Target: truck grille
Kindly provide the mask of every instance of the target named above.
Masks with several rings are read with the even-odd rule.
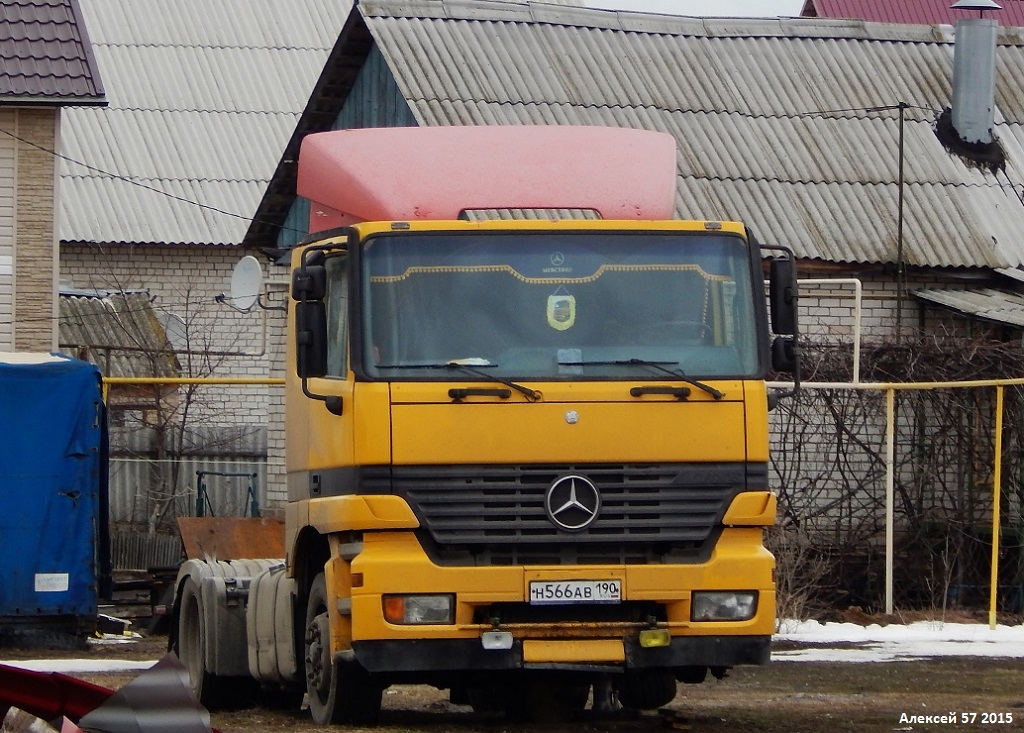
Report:
[[[633,465],[580,464],[576,465],[468,466],[396,466],[391,468],[390,489],[410,502],[421,523],[421,540],[438,563],[466,565],[545,564],[598,564],[695,562],[707,557],[727,506],[739,491],[766,488],[767,470],[764,464],[653,464]],[[566,533],[548,518],[543,501],[550,486],[557,478],[571,474],[586,476],[600,489],[602,505],[598,518],[584,530]]]

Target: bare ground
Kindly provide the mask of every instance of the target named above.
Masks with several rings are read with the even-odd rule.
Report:
[[[939,658],[927,661],[850,664],[793,662],[775,662],[765,667],[735,668],[726,679],[693,686],[681,685],[676,699],[668,707],[672,714],[653,712],[640,715],[621,713],[599,715],[588,710],[578,722],[546,725],[511,723],[502,718],[474,714],[469,708],[448,703],[446,692],[423,686],[398,686],[386,691],[378,733],[495,733],[509,731],[576,731],[580,733],[627,733],[656,730],[762,733],[900,731],[956,733],[987,731],[1024,731],[1024,659]],[[254,707],[213,713],[213,724],[224,732],[323,731],[310,720],[307,712]],[[154,637],[129,645],[90,647],[90,657],[121,659],[158,659],[166,650],[166,638]],[[115,689],[133,678],[131,674],[90,674],[83,677]],[[39,650],[4,650],[0,656],[9,659],[41,657]],[[947,715],[955,712],[956,722],[928,722],[912,716]],[[82,656],[82,652],[48,652],[45,656]]]

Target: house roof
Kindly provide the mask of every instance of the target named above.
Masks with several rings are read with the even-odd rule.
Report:
[[[60,292],[59,305],[58,340],[60,348],[98,366],[106,377],[127,377],[180,376],[180,368],[173,348],[169,341],[163,324],[152,307],[148,292],[71,291]]]
[[[800,257],[840,263],[883,263],[896,261],[900,191],[904,202],[903,252],[908,265],[939,267],[1016,267],[1024,265],[1024,38],[1015,31],[1003,31],[998,56],[996,132],[1006,155],[1005,167],[994,174],[947,152],[932,130],[938,113],[950,105],[953,49],[951,28],[812,19],[701,19],[487,0],[363,0],[355,10],[332,58],[347,58],[346,75],[355,76],[352,66],[375,43],[419,125],[579,124],[636,127],[670,132],[678,143],[676,213],[680,218],[735,219],[748,222],[763,240],[791,245]],[[903,108],[903,184],[899,183],[901,101]],[[278,175],[294,166],[290,156],[279,165]],[[315,95],[307,109],[323,109]]]
[[[848,0],[806,0],[800,14],[809,17],[859,19],[874,22],[933,25],[938,24],[954,25],[960,19],[979,17],[978,11],[952,10],[953,0]],[[1002,26],[1024,26],[1024,0],[996,0],[1002,10],[986,11],[984,17],[996,19]]]
[[[108,109],[69,109],[63,119],[59,235],[63,242],[239,244],[348,13],[347,0],[109,0],[80,0],[109,93]]]
[[[0,90],[0,104],[37,105],[101,105],[105,103],[103,88],[77,0],[0,0]]]
[[[1024,295],[988,288],[959,290],[925,289],[915,291],[913,295],[917,298],[955,311],[975,319],[1012,326],[1018,328],[1024,328]]]

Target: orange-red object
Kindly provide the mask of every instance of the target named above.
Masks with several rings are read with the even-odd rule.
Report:
[[[76,721],[99,706],[114,694],[113,690],[59,673],[38,672],[0,664],[0,720],[9,708],[13,706],[44,720],[50,720],[63,716]]]

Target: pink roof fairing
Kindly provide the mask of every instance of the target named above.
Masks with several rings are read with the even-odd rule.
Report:
[[[581,126],[455,126],[447,127],[353,129],[311,134],[302,141],[299,158],[297,193],[311,200],[310,231],[315,232],[363,221],[455,219],[466,209],[595,209],[605,219],[669,219],[673,216],[676,180],[675,139],[668,134],[634,129]]]

